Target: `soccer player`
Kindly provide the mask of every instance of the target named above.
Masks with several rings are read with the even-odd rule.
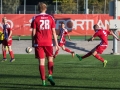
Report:
[[[32,33],[32,46],[35,47],[35,57],[38,58],[39,64],[39,71],[41,76],[42,84],[44,87],[46,84],[45,79],[46,81],[45,72],[45,55],[48,61],[48,71],[49,77],[48,75],[48,80],[50,83],[50,84],[54,86],[55,84],[55,83],[52,76],[53,72],[53,65],[54,67],[53,63],[54,65],[53,60],[53,50],[52,35],[54,38],[56,50],[59,48],[58,44],[57,39],[55,28],[55,22],[52,16],[48,14],[46,14],[47,6],[45,3],[41,2],[39,2],[38,7],[39,12],[40,10],[40,14],[36,15],[34,18],[33,23],[31,23],[31,27],[33,28]]]
[[[87,40],[89,41],[93,41],[95,37],[99,37],[101,41],[102,42],[93,49],[85,55],[83,56],[79,56],[77,53],[76,55],[80,61],[83,59],[88,57],[92,55],[103,63],[103,67],[105,67],[107,63],[107,60],[106,60],[99,55],[100,53],[101,55],[106,48],[107,48],[108,44],[108,35],[110,35],[114,36],[119,42],[120,40],[112,31],[111,29],[111,31],[100,29],[100,28],[97,24],[93,26],[93,28],[95,32],[95,34],[89,39]]]
[[[6,56],[6,52],[8,48],[8,50],[11,58],[10,61],[11,62],[15,61],[13,52],[11,47],[12,43],[12,30],[10,26],[7,22],[7,18],[5,17],[3,17],[2,20],[3,25],[3,29],[4,39],[2,43],[2,48],[3,58],[1,62],[3,62],[7,60]],[[7,47],[7,48],[6,49],[6,47]]]
[[[72,54],[72,57],[74,57],[74,51],[72,51],[69,49],[65,47],[66,40],[66,36],[68,36],[69,41],[70,39],[70,34],[69,36],[68,31],[65,27],[65,25],[62,21],[60,30],[59,34],[60,38],[59,41],[59,45],[62,49],[63,50]],[[54,58],[58,55],[59,49],[55,52]]]

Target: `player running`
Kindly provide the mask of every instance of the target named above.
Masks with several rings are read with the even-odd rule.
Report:
[[[70,34],[69,36],[68,31],[65,27],[65,25],[62,21],[60,30],[59,34],[60,38],[59,41],[59,45],[62,49],[63,50],[72,54],[72,57],[74,57],[74,51],[72,51],[69,49],[65,47],[66,40],[66,36],[68,36],[69,41],[70,39]],[[54,58],[58,55],[59,50],[58,49],[55,53]]]
[[[93,28],[95,32],[95,34],[89,39],[87,40],[89,41],[93,41],[95,37],[99,37],[101,41],[102,42],[93,49],[85,55],[83,56],[79,56],[77,53],[76,55],[80,61],[83,59],[88,57],[92,55],[103,63],[103,67],[105,67],[107,63],[107,60],[106,60],[99,55],[100,53],[101,55],[106,48],[107,48],[108,44],[108,35],[112,35],[113,36],[119,41],[120,41],[120,39],[111,31],[100,29],[98,25],[97,24],[93,26]]]
[[[2,53],[3,53],[3,60],[1,62],[4,62],[5,61],[8,60],[6,59],[6,52],[8,47],[8,50],[11,58],[10,62],[12,62],[15,61],[14,56],[11,46],[12,45],[12,30],[9,24],[7,23],[7,18],[5,17],[2,18],[2,23],[3,23],[3,34],[4,34],[4,40],[2,41]],[[6,47],[7,47],[7,48]]]
[[[57,38],[55,28],[55,22],[52,16],[48,14],[46,14],[47,7],[45,3],[40,2],[38,5],[38,9],[40,12],[40,14],[36,15],[34,18],[33,22],[31,24],[32,29],[33,27],[32,36],[32,46],[35,47],[35,57],[38,58],[39,64],[39,70],[41,77],[42,81],[42,85],[44,86],[46,85],[45,68],[45,56],[47,57],[48,61],[48,71],[49,77],[48,75],[48,80],[51,84],[52,85],[53,85],[54,87],[55,83],[52,76],[53,72],[53,65],[54,67],[53,58],[53,50],[52,35],[53,35],[55,42],[56,49],[60,48],[59,47],[58,45]]]

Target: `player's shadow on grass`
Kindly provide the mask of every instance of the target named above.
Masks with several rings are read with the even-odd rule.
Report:
[[[34,76],[30,75],[32,76],[28,75],[17,75],[5,74],[0,74],[0,78],[39,78],[39,76]]]
[[[73,86],[74,85],[69,85],[67,82],[65,85],[61,85],[57,84],[57,81],[56,84],[53,88],[51,85],[47,85],[46,87],[41,86],[41,84],[37,83],[39,84],[34,84],[34,82],[29,84],[30,83],[24,83],[26,82],[21,83],[22,82],[18,83],[12,82],[13,83],[9,82],[1,82],[0,84],[0,88],[4,89],[15,90],[29,90],[27,89],[32,90],[40,90],[38,89],[43,90],[71,90],[80,89],[78,90],[83,89],[104,89],[108,90],[115,89],[119,90],[120,88],[116,87],[110,87],[106,86],[106,87],[101,86],[103,87],[89,86],[90,85],[86,86],[87,85],[83,86],[85,85],[79,85],[78,87],[78,84]],[[18,75],[4,74],[0,74],[1,77],[0,78],[12,78],[16,79],[17,78],[22,81],[23,80],[26,78],[26,80],[29,79],[33,78],[36,79],[38,78],[39,80],[39,76],[25,75]],[[72,77],[74,78],[69,77],[71,78],[59,77],[53,77],[56,79],[64,79],[62,80],[67,79],[73,80],[71,79],[76,80],[74,79],[79,80],[90,80],[90,78],[76,78]],[[27,82],[29,81],[25,81]]]
[[[86,52],[89,52],[89,50],[86,50],[84,47],[83,49],[84,45],[83,47],[77,46],[75,45],[77,44],[69,41],[66,41],[66,42],[65,46],[69,48],[73,48],[74,49]],[[55,45],[54,40],[53,42],[54,47]]]
[[[69,41],[66,41],[66,42],[65,46],[68,47],[78,50],[86,52],[89,52],[89,50],[86,50],[84,47],[83,49],[84,45],[83,47],[77,46],[75,45],[77,44]]]
[[[89,90],[90,89],[98,90],[99,89],[111,90],[112,89],[113,90],[113,89],[119,90],[120,88],[112,88],[112,87],[94,87],[94,86],[83,86],[83,85],[82,86],[55,86],[56,87],[66,88],[66,89],[63,89],[63,90],[66,90],[67,89],[67,90],[75,90],[75,89],[82,90],[82,89],[88,89]],[[62,89],[61,90],[62,90]]]
[[[55,85],[54,87],[50,85],[45,86],[45,87],[38,84],[26,84],[12,83],[0,83],[0,88],[2,88],[12,90],[29,90],[27,89],[32,90],[74,90],[78,89],[76,90],[89,89],[87,90],[91,89],[94,90],[92,89],[97,90],[99,89],[112,90],[110,89],[115,90],[113,89],[118,90],[120,89],[120,88],[106,87],[108,86],[105,87],[101,86],[103,87],[89,86],[85,86],[87,85],[83,86],[85,85],[73,86],[69,85],[71,86],[66,85],[68,86],[64,85],[65,86],[61,85]]]

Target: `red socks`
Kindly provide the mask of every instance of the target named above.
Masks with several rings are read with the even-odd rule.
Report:
[[[3,58],[6,59],[6,50],[4,50],[3,53]]]
[[[65,48],[65,51],[71,53],[71,52],[72,51],[67,48]]]
[[[13,51],[9,51],[10,57],[13,58],[14,58],[14,56]],[[6,58],[6,50],[4,50],[3,53],[3,58]]]
[[[45,80],[45,66],[43,65],[39,65],[39,70],[41,77],[42,80]],[[48,62],[48,71],[49,75],[52,75],[53,71],[53,62]]]
[[[13,60],[14,56],[13,51],[9,51],[10,56]]]
[[[92,56],[92,52],[88,52],[86,55],[82,56],[82,60],[83,59],[90,56],[91,54]]]
[[[104,62],[104,60],[100,55],[96,54],[97,55],[93,56],[102,62]]]
[[[100,55],[96,54],[95,57],[93,54],[93,56],[102,62],[104,62],[104,60]],[[92,52],[87,53],[86,55],[82,56],[82,60],[83,59],[90,56],[91,54],[92,56]]]
[[[71,52],[72,51],[67,48],[65,48],[65,51],[71,53]],[[59,51],[58,49],[57,51],[56,51],[54,56],[57,56]]]
[[[53,71],[53,67],[54,63],[52,62],[48,62],[48,71],[49,75],[52,75]]]
[[[39,70],[41,77],[42,80],[45,80],[45,66],[43,65],[39,65]]]

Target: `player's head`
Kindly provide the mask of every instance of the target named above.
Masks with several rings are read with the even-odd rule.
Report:
[[[7,18],[5,17],[3,17],[2,20],[3,23],[7,23]]]
[[[93,27],[93,28],[95,31],[100,29],[98,25],[96,23]]]
[[[62,21],[61,23],[61,28],[64,28],[65,26],[65,25]]]
[[[47,8],[47,5],[45,3],[41,2],[39,2],[38,5],[38,10],[41,12],[46,12]]]

